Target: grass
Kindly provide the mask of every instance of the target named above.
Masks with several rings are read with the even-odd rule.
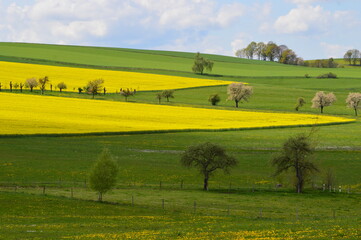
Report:
[[[145,192],[147,201],[158,201],[152,205],[140,205],[136,202],[134,207],[131,206],[128,193],[114,191],[111,196],[117,204],[102,204],[91,201],[77,200],[61,197],[32,195],[23,193],[0,192],[0,212],[2,219],[2,227],[0,231],[0,237],[8,239],[38,238],[45,239],[140,239],[236,239],[250,238],[257,239],[292,239],[296,238],[313,239],[316,235],[318,239],[342,238],[347,239],[357,239],[361,236],[360,227],[359,209],[355,206],[360,200],[360,196],[337,194],[314,194],[306,196],[299,196],[287,193],[272,193],[260,195],[256,193],[240,194],[231,194],[168,191],[170,192]],[[160,199],[164,194],[167,198],[163,210]],[[173,201],[176,197],[185,202],[175,205]],[[283,203],[278,203],[279,195],[282,195]],[[136,201],[143,197],[136,193]],[[194,200],[198,202],[194,213]],[[331,210],[335,209],[335,219]],[[127,197],[125,201],[118,198]],[[219,198],[220,194],[225,198]]]
[[[357,239],[361,237],[359,204],[361,187],[361,156],[360,152],[361,132],[360,122],[358,118],[355,123],[331,126],[210,132],[159,133],[106,136],[58,136],[0,137],[1,169],[0,215],[1,219],[0,238],[13,239],[126,239],[246,239]],[[216,62],[212,75],[197,75],[190,72],[194,54],[173,52],[52,45],[0,43],[1,61],[7,61],[86,68],[122,70],[168,75],[247,82],[255,89],[250,102],[241,104],[241,109],[274,112],[292,112],[297,98],[304,97],[308,103],[300,112],[318,114],[318,110],[309,107],[316,90],[333,91],[338,99],[335,105],[325,108],[326,114],[353,118],[353,111],[346,108],[344,100],[349,92],[359,91],[361,87],[360,68],[328,69],[305,68],[222,56],[206,55]],[[311,178],[303,195],[293,194],[292,177],[288,173],[276,178],[270,177],[274,170],[268,162],[278,153],[283,143],[290,135],[312,132],[316,143],[317,150],[313,160],[322,167],[322,172]],[[207,141],[218,143],[239,160],[239,165],[228,175],[219,172],[210,178],[210,192],[202,192],[202,177],[195,170],[181,167],[179,163],[180,155],[188,146]],[[93,201],[97,195],[85,187],[88,172],[103,147],[108,147],[120,166],[117,188],[104,196],[107,203],[101,204]],[[170,104],[162,101],[162,105],[234,110],[234,103],[226,100],[226,86],[218,86],[177,90]],[[343,193],[322,192],[326,169],[331,169],[335,175],[335,187],[342,186]],[[139,91],[130,102],[157,104],[154,91]],[[62,93],[45,91],[47,96],[89,99],[89,95],[66,92]],[[340,79],[307,79],[303,77],[308,72],[312,77],[331,71],[339,75]],[[113,93],[106,96],[96,96],[96,100],[111,101],[125,101],[121,96]],[[207,99],[213,93],[219,93],[222,100],[219,106],[211,106]],[[74,187],[74,199],[69,199],[70,187]],[[40,95],[37,89],[33,94],[24,90],[24,94]],[[42,188],[45,184],[47,194],[42,196]],[[344,193],[350,187],[353,194]],[[275,189],[276,184],[282,184],[281,188]],[[131,206],[132,195],[136,204]],[[162,210],[162,198],[166,208]],[[194,215],[194,200],[197,207]]]
[[[160,70],[171,75],[176,71],[181,72],[191,72],[191,67],[193,63],[194,53],[187,53],[156,51],[91,47],[52,45],[36,44],[14,43],[0,43],[0,50],[3,60],[19,62],[33,62],[43,64],[72,66],[77,65],[97,68],[102,67],[114,67],[116,68],[136,71],[146,69],[158,72]],[[300,67],[280,64],[271,62],[267,62],[252,60],[240,59],[233,57],[210,55],[205,56],[215,61],[213,73],[211,74],[233,76],[262,77],[304,77],[305,73],[314,77],[330,71],[329,69],[324,69]],[[331,70],[340,77],[359,77],[361,69],[357,68],[344,69],[340,68]]]

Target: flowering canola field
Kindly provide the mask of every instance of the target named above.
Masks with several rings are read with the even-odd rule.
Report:
[[[10,80],[14,83],[24,83],[26,79],[34,77],[37,78],[48,76],[51,84],[55,87],[58,83],[63,82],[67,85],[67,91],[77,91],[78,87],[84,87],[89,81],[101,78],[105,81],[104,85],[109,93],[119,91],[120,88],[128,88],[135,89],[139,91],[155,90],[174,89],[204,86],[226,85],[232,83],[228,81],[192,78],[171,76],[121,71],[103,70],[80,68],[64,67],[30,64],[21,63],[3,62],[0,61],[0,68],[2,72],[0,78],[0,82],[4,87],[2,88],[9,88]],[[47,90],[51,87],[47,86]]]
[[[66,98],[5,93],[0,93],[0,100],[1,104],[0,111],[0,134],[4,135],[13,134],[54,134],[77,133],[127,132],[150,131],[187,130],[239,129],[302,125],[352,122],[354,120],[338,117],[313,115],[309,114],[299,114],[277,113],[244,111],[220,110],[145,104]]]

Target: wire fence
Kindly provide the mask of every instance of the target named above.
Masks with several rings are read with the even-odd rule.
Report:
[[[207,198],[196,196],[193,200],[194,189],[197,185],[180,184],[176,190],[174,185],[168,185],[161,182],[157,187],[153,184],[148,184],[145,186],[128,186],[130,185],[119,186],[106,195],[106,199],[107,203],[143,208],[148,208],[160,210],[171,213],[176,212],[199,215],[224,217],[229,216],[251,219],[281,219],[299,221],[327,219],[352,220],[360,219],[359,211],[354,211],[349,208],[334,208],[330,206],[315,210],[314,208],[310,209],[305,208],[300,205],[291,208],[289,207],[281,208],[275,204],[268,202],[264,204],[245,204],[237,199],[242,193],[255,196],[259,196],[263,193],[270,192],[270,189],[265,187],[251,188],[235,188],[234,186],[230,189],[221,189],[213,190],[226,194],[211,198]],[[72,182],[73,186],[57,186],[58,182],[34,182],[25,186],[21,186],[15,183],[8,183],[1,182],[1,191],[26,193],[40,195],[63,197],[71,199],[90,200],[97,201],[97,195],[89,189],[86,182]],[[320,193],[342,195],[359,194],[358,192],[346,191],[336,188],[325,189],[316,190]],[[280,190],[271,189],[271,192],[280,191]],[[65,185],[69,182],[61,182]],[[173,192],[178,192],[174,196]],[[196,191],[200,193],[203,191]]]

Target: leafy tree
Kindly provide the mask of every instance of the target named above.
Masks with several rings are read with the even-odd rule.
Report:
[[[39,87],[41,91],[41,95],[42,93],[43,95],[46,88],[46,84],[50,81],[48,77],[46,76],[43,78],[39,78],[39,83],[40,87]]]
[[[193,72],[203,74],[204,70],[212,71],[214,63],[210,60],[202,57],[201,56],[199,52],[195,55],[194,64],[192,70]]]
[[[102,79],[95,79],[97,80],[89,81],[86,87],[85,88],[88,94],[92,94],[92,97],[94,100],[94,96],[100,93],[103,88],[104,80]]]
[[[266,45],[265,54],[267,57],[269,61],[276,61],[274,60],[280,57],[280,51],[278,45],[273,42],[270,41],[270,42]]]
[[[78,87],[78,93],[81,94],[84,89],[80,87]]]
[[[357,61],[359,61],[361,54],[360,56],[360,51],[356,49],[352,49],[351,52],[352,52],[351,59],[353,65],[356,65],[357,63]]]
[[[273,158],[271,163],[276,169],[274,176],[276,176],[291,169],[293,170],[296,176],[296,193],[302,193],[306,179],[310,174],[315,172],[319,172],[318,167],[309,159],[315,151],[311,144],[310,136],[305,136],[303,133],[294,137],[290,137],[283,145],[280,155]]]
[[[125,97],[125,100],[126,102],[129,96],[133,96],[135,93],[135,91],[133,91],[128,88],[129,89],[122,89],[120,90],[120,94]]]
[[[358,114],[357,110],[360,108],[361,108],[361,93],[349,93],[349,94],[346,100],[346,103],[348,107],[353,109],[355,112],[356,117]]]
[[[39,83],[38,82],[36,79],[37,78],[30,78],[26,80],[25,83],[25,87],[30,88],[30,91],[33,92],[33,88],[37,87]]]
[[[320,108],[320,112],[323,113],[323,108],[329,106],[331,106],[336,100],[336,96],[332,93],[330,93],[326,94],[326,93],[322,91],[318,91],[320,92],[317,92],[312,100],[312,108]]]
[[[208,101],[211,102],[212,105],[217,105],[217,103],[221,101],[220,96],[217,94],[213,94],[209,97]]]
[[[63,89],[67,89],[67,85],[63,82],[59,82],[61,83],[58,83],[57,87],[58,87],[60,92],[62,92]]]
[[[186,167],[193,167],[197,168],[204,177],[204,181],[203,190],[208,190],[208,185],[209,177],[218,169],[222,169],[225,173],[229,173],[231,167],[237,166],[237,161],[234,157],[227,155],[225,149],[215,144],[207,142],[202,144],[197,145],[188,147],[188,149],[182,154],[181,159],[181,164]]]
[[[348,62],[349,62],[350,66],[351,65],[352,57],[351,59],[352,55],[352,51],[350,50],[348,50],[344,55],[344,60]]]
[[[235,101],[237,109],[238,107],[238,103],[244,101],[248,101],[250,97],[253,93],[253,88],[250,86],[246,85],[242,83],[232,83],[228,86],[227,90],[228,96],[228,100]]]
[[[306,102],[303,97],[299,97],[297,100],[297,103],[295,109],[297,111],[299,111],[299,108],[303,106]]]
[[[259,61],[260,60],[266,60],[266,54],[265,52],[266,48],[266,44],[262,42],[258,42],[260,43],[257,43],[257,47],[256,48],[255,53],[257,56]]]
[[[162,97],[163,99],[163,93],[162,92],[158,92],[157,94],[156,92],[156,99],[158,99],[158,102],[160,105],[161,101]]]
[[[169,98],[174,98],[174,97],[173,93],[174,95],[174,90],[165,90],[162,92],[162,96],[167,99],[167,102],[169,102]]]
[[[13,86],[13,88],[17,90],[20,86],[19,83],[14,83]]]
[[[102,202],[102,196],[107,192],[112,189],[115,185],[118,172],[118,167],[116,163],[113,159],[108,149],[104,149],[93,166],[90,172],[89,178],[90,188],[98,193],[98,200]]]

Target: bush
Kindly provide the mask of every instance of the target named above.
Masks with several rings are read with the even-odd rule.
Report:
[[[305,74],[305,78],[310,78],[312,77],[308,75],[310,74]]]
[[[317,77],[318,79],[329,78],[337,78],[337,75],[333,73],[330,72],[325,74],[320,75]]]

